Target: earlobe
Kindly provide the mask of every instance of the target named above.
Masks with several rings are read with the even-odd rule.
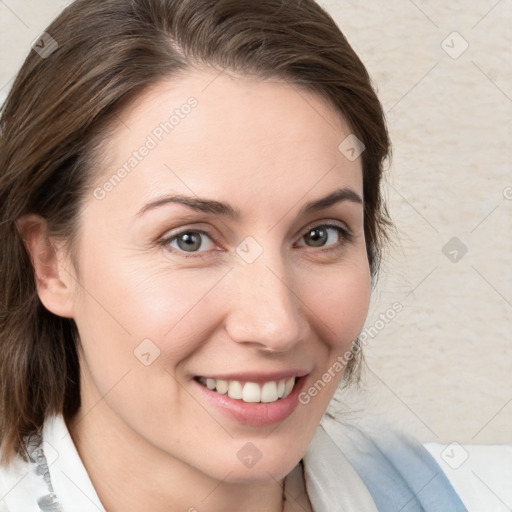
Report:
[[[72,284],[73,279],[66,267],[66,258],[63,257],[61,248],[49,239],[46,220],[37,214],[27,214],[17,219],[16,223],[20,234],[31,259],[34,271],[34,276],[39,297],[44,306],[53,313],[59,316],[73,318],[73,288]]]

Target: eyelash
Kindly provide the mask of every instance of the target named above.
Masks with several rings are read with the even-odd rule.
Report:
[[[173,248],[169,248],[169,244],[180,236],[186,233],[197,233],[205,235],[215,242],[214,237],[207,231],[199,229],[185,229],[176,233],[158,240],[158,244],[164,247],[172,253],[177,254],[181,257],[188,258],[205,258],[207,251],[191,253]],[[341,237],[340,241],[326,248],[319,247],[319,252],[326,252],[341,249],[345,244],[353,241],[354,236],[349,230],[342,226],[335,224],[330,224],[328,223],[315,225],[305,231],[301,238],[310,232],[320,228],[331,228],[337,230]]]

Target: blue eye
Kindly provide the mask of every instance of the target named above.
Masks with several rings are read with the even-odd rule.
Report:
[[[185,258],[194,257],[204,257],[204,253],[209,249],[214,247],[213,239],[208,232],[201,230],[184,230],[173,235],[162,239],[158,242],[172,253]],[[333,250],[340,249],[344,244],[352,241],[353,237],[352,233],[345,228],[341,226],[333,224],[324,224],[315,226],[307,230],[301,238],[309,241],[311,245],[306,245],[310,247],[326,247]],[[203,236],[207,238],[209,242],[205,244]],[[306,244],[299,244],[300,247]],[[336,233],[331,236],[330,233]],[[206,249],[201,251],[198,249]]]

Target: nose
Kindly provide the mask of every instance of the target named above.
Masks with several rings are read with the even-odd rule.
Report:
[[[290,268],[284,265],[281,258],[266,258],[262,256],[250,264],[240,264],[232,274],[232,299],[226,321],[226,330],[233,341],[240,343],[251,344],[267,352],[286,352],[293,348],[305,335],[307,323],[303,313],[303,305],[298,290],[294,289],[294,284]]]

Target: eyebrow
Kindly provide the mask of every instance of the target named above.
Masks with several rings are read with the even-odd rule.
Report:
[[[239,209],[234,207],[227,203],[221,202],[214,200],[176,194],[177,195],[167,195],[156,199],[144,205],[135,216],[139,217],[148,211],[153,210],[170,203],[180,204],[199,212],[215,214],[236,220],[241,217],[241,213]],[[363,200],[360,195],[353,190],[348,188],[343,188],[337,190],[322,198],[315,200],[304,205],[299,212],[300,215],[313,213],[327,208],[341,201],[348,201],[363,205]]]

